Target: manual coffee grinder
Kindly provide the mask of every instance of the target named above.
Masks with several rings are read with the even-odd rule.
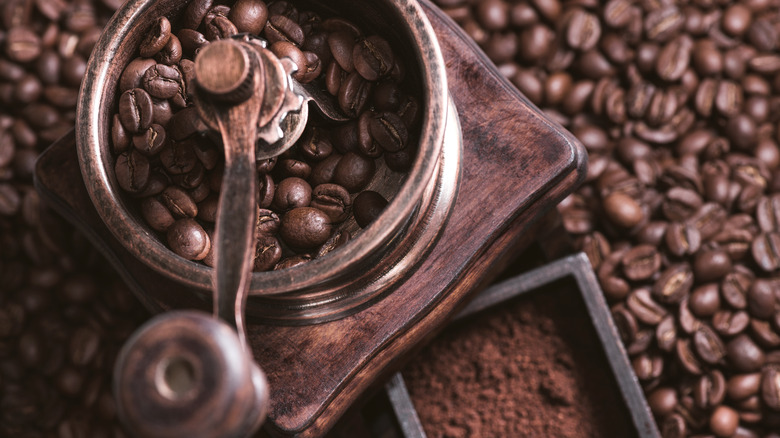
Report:
[[[241,437],[250,435],[264,422],[263,433],[281,436],[321,436],[355,401],[381,384],[481,288],[487,285],[545,225],[541,219],[584,178],[586,154],[576,138],[545,116],[506,81],[475,44],[450,19],[428,1],[392,0],[328,2],[300,1],[307,8],[341,16],[387,35],[394,47],[402,47],[405,67],[420,86],[422,120],[415,159],[407,175],[378,172],[369,186],[392,200],[370,225],[355,231],[352,241],[308,263],[277,271],[251,272],[255,218],[253,176],[255,160],[280,155],[299,138],[312,113],[338,124],[339,114],[318,90],[305,87],[290,78],[295,69],[289,59],[274,56],[261,40],[243,35],[213,42],[202,49],[195,60],[197,113],[224,145],[225,166],[214,241],[216,261],[214,268],[184,259],[163,245],[120,191],[110,158],[110,111],[118,100],[117,81],[156,17],[176,17],[189,6],[186,0],[129,0],[107,25],[91,57],[80,97],[76,130],[45,151],[37,163],[36,182],[39,191],[60,213],[79,227],[111,262],[142,302],[157,315],[129,340],[118,360],[115,376],[119,413],[130,431],[141,436]]]

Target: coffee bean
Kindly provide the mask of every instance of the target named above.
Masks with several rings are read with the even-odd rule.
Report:
[[[619,333],[620,337],[624,344],[630,344],[635,340],[639,327],[636,318],[633,313],[629,311],[622,303],[611,308],[611,314]]]
[[[604,199],[604,209],[609,218],[617,225],[626,228],[630,228],[639,224],[644,218],[644,214],[635,199],[619,192],[613,192]]]
[[[374,175],[376,167],[374,161],[363,157],[350,151],[342,157],[338,162],[335,167],[333,175],[333,182],[345,188],[351,193],[356,193],[366,186],[370,182]]]
[[[203,22],[204,34],[207,40],[212,41],[219,39],[226,39],[238,34],[238,30],[231,20],[224,15],[220,14],[210,14],[212,13],[206,15]]]
[[[694,334],[693,340],[696,351],[701,359],[710,364],[716,364],[726,355],[726,348],[718,335],[706,325],[702,325]]]
[[[780,366],[774,365],[765,368],[762,373],[761,382],[761,398],[768,407],[776,411],[780,411]]]
[[[666,228],[665,241],[667,247],[672,254],[679,256],[696,253],[701,245],[701,235],[698,229],[692,224],[688,222],[684,223],[677,222],[673,222]]]
[[[731,437],[736,431],[739,425],[739,415],[737,411],[727,406],[718,406],[712,413],[709,420],[709,426],[711,431],[718,437]]]
[[[146,58],[151,58],[163,49],[168,42],[171,36],[171,22],[164,16],[157,19],[148,31],[140,45],[139,50],[140,56]]]
[[[775,286],[769,281],[762,279],[757,279],[748,290],[747,295],[747,300],[748,310],[753,317],[763,319],[768,319],[774,314],[776,301],[775,291]]]
[[[662,387],[652,391],[648,396],[647,401],[650,408],[654,415],[660,418],[665,417],[674,412],[674,410],[678,404],[678,400],[676,392],[673,388],[667,387]]]
[[[653,276],[659,269],[661,265],[661,258],[656,248],[650,245],[640,245],[627,252],[623,260],[623,270],[627,278],[634,281],[647,279]]]
[[[566,41],[570,47],[583,51],[587,51],[595,47],[601,35],[601,27],[597,16],[581,9],[574,9],[567,14],[567,17],[564,21]]]
[[[332,223],[340,223],[347,219],[349,214],[352,203],[349,193],[345,188],[335,184],[321,184],[314,188],[312,196],[311,206],[320,210],[326,214]]]
[[[740,372],[747,373],[754,372],[760,369],[763,365],[765,361],[765,353],[746,335],[742,334],[733,339],[726,344],[726,356],[729,362],[734,369]]]
[[[766,271],[772,271],[780,267],[780,233],[774,232],[762,233],[756,237],[752,244],[751,250],[754,259],[759,266]]]
[[[345,114],[353,118],[358,116],[362,113],[369,101],[373,86],[371,82],[367,81],[357,72],[353,72],[343,81],[338,92],[338,96],[339,106]]]
[[[691,57],[691,52],[693,48],[693,42],[690,38],[684,37],[677,37],[665,45],[659,52],[656,62],[656,72],[661,79],[668,81],[675,81],[680,79],[688,67],[689,61]]]
[[[269,15],[268,9],[264,1],[260,0],[238,0],[232,7],[228,16],[229,20],[234,23],[238,31],[243,33],[260,34],[265,26]]]
[[[257,243],[255,248],[255,252],[253,264],[253,271],[267,271],[273,269],[281,259],[283,251],[277,238],[267,234],[262,234],[257,237]]]
[[[281,237],[286,243],[292,247],[304,249],[314,248],[323,244],[332,235],[332,224],[327,214],[317,208],[307,207],[299,207],[291,210],[283,216],[279,233]]]
[[[76,330],[71,337],[69,347],[69,356],[71,361],[74,365],[82,367],[91,363],[95,358],[98,353],[100,345],[100,337],[96,332],[86,327],[83,327]]]
[[[724,31],[730,35],[734,36],[743,34],[750,26],[751,22],[751,11],[745,6],[738,3],[727,8],[724,13],[722,18],[721,25]]]
[[[394,65],[394,57],[392,49],[388,41],[378,36],[374,35],[361,40],[354,45],[352,56],[353,65],[363,78],[369,81],[374,81],[388,74]]]
[[[708,410],[720,405],[724,400],[726,392],[726,381],[724,376],[719,370],[714,370],[701,376],[696,382],[694,386],[693,393],[695,404],[699,409]]]
[[[762,375],[761,373],[753,373],[751,374],[741,374],[735,375],[729,378],[727,384],[727,394],[730,399],[738,401],[744,400],[759,393],[761,385]]]
[[[698,358],[696,357],[691,348],[691,340],[687,339],[678,339],[676,345],[675,354],[676,352],[676,357],[679,363],[686,372],[693,375],[700,375],[702,372],[702,366]]]
[[[25,63],[35,60],[41,54],[42,50],[41,42],[39,36],[31,29],[23,25],[18,25],[9,29],[5,38],[5,53],[11,61]]]
[[[310,205],[312,197],[312,189],[308,182],[300,178],[294,177],[290,177],[280,181],[275,190],[273,205],[276,210],[284,212],[297,208],[306,207]]]
[[[192,218],[184,218],[176,221],[167,231],[167,241],[169,246],[173,252],[182,257],[189,260],[201,260],[207,256],[211,248],[211,244],[209,236],[200,224]]]
[[[379,217],[386,207],[388,203],[386,199],[377,192],[367,190],[360,193],[355,199],[353,205],[354,216],[356,221],[361,228],[364,228],[371,224],[375,219]]]
[[[652,290],[654,297],[663,303],[677,303],[688,294],[693,283],[693,274],[688,264],[683,263],[671,266],[661,273],[661,275],[655,283]]]
[[[751,320],[746,311],[736,311],[720,310],[713,315],[712,324],[713,328],[719,333],[725,336],[733,336],[742,332],[747,328]]]
[[[689,303],[690,310],[698,317],[706,317],[714,315],[720,308],[720,297],[718,283],[708,283],[694,289],[690,296]]]
[[[131,133],[139,133],[148,128],[151,123],[153,107],[151,98],[147,92],[139,88],[134,88],[123,93],[119,100],[119,117],[121,122],[126,130]]]
[[[294,21],[283,15],[270,15],[264,29],[264,34],[268,40],[268,42],[272,44],[279,41],[286,41],[294,44],[299,47],[303,44],[305,36],[301,27]]]
[[[628,308],[636,317],[640,322],[650,325],[657,325],[666,317],[667,313],[663,307],[654,301],[649,290],[643,288],[636,290],[629,295],[626,304]]]
[[[180,83],[182,79],[179,70],[164,64],[155,64],[147,69],[144,74],[141,81],[143,88],[153,97],[159,99],[168,99],[174,97],[179,91]]]
[[[677,338],[677,332],[674,317],[670,315],[664,318],[656,327],[655,335],[658,348],[666,352],[670,352],[674,349]]]
[[[117,181],[121,188],[130,194],[139,193],[144,190],[149,181],[151,167],[147,158],[134,149],[132,151],[121,153],[117,159],[115,167],[115,173]]]
[[[718,280],[731,271],[732,267],[732,262],[725,250],[721,249],[714,249],[712,250],[703,250],[698,252],[695,257],[693,267],[695,277],[697,281],[706,282],[714,281]]]
[[[141,204],[141,213],[145,221],[156,231],[165,232],[176,221],[170,212],[170,210],[160,201],[154,197],[146,197]]]

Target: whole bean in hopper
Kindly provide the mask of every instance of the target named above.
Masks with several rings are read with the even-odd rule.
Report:
[[[405,174],[413,162],[420,109],[402,61],[386,38],[365,32],[341,17],[322,17],[313,11],[299,10],[293,2],[282,1],[240,0],[231,6],[206,0],[193,0],[179,17],[158,17],[138,49],[138,55],[125,69],[118,84],[120,96],[111,124],[115,176],[122,191],[136,199],[141,215],[177,255],[214,266],[211,245],[224,164],[219,138],[205,126],[192,102],[194,59],[200,48],[214,40],[249,32],[266,40],[273,54],[291,59],[299,68],[292,78],[302,83],[310,83],[322,89],[351,121],[342,124],[312,123],[295,146],[280,157],[257,162],[258,241],[254,265],[256,271],[286,268],[323,255],[348,241],[351,233],[340,225],[354,216],[361,227],[367,226],[381,212],[388,200],[366,188],[383,167]]]

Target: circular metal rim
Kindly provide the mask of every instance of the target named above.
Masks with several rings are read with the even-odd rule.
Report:
[[[118,186],[109,173],[101,144],[107,137],[108,121],[107,98],[104,92],[109,87],[108,78],[112,63],[130,34],[159,1],[155,0],[129,0],[109,21],[88,62],[86,75],[80,92],[77,113],[77,147],[82,175],[90,197],[99,215],[108,228],[130,253],[156,271],[176,281],[195,288],[211,290],[213,268],[183,259],[172,252],[125,208]],[[417,60],[423,87],[423,106],[425,110],[419,143],[418,156],[405,182],[385,211],[394,214],[384,214],[336,253],[339,257],[331,256],[313,260],[304,265],[278,271],[253,273],[249,296],[275,295],[313,287],[331,278],[333,272],[348,272],[358,266],[362,260],[379,250],[404,224],[417,206],[429,180],[433,178],[443,143],[447,111],[447,82],[444,62],[435,34],[421,6],[414,0],[387,0],[402,17],[407,17],[409,38],[415,42]]]

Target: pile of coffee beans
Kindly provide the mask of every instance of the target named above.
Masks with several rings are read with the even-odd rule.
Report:
[[[78,89],[85,71],[86,61],[104,25],[120,2],[110,0],[1,0],[0,5],[0,420],[0,437],[124,437],[117,420],[111,388],[111,374],[116,353],[130,334],[147,316],[135,299],[86,240],[46,207],[33,186],[32,176],[37,155],[73,127]]]
[[[274,55],[291,59],[299,68],[292,78],[302,83],[310,83],[329,93],[335,104],[350,121],[339,125],[316,119],[310,123],[300,140],[282,156],[257,162],[257,245],[253,269],[260,271],[290,267],[327,253],[351,239],[349,228],[341,225],[352,218],[362,228],[378,217],[388,200],[374,190],[365,190],[382,168],[405,174],[413,162],[415,145],[414,132],[419,123],[419,101],[403,83],[407,70],[385,37],[365,33],[354,24],[339,17],[322,17],[315,12],[299,10],[294,3],[285,1],[239,0],[229,5],[206,0],[193,0],[177,18],[159,17],[138,47],[138,55],[123,71],[118,86],[118,103],[111,124],[112,150],[116,158],[114,170],[118,185],[135,200],[142,218],[178,256],[215,266],[211,243],[224,167],[220,135],[208,130],[194,105],[194,56],[208,42],[246,33],[265,39]]]
[[[481,46],[501,70],[530,100],[576,135],[587,148],[590,163],[585,184],[559,206],[564,227],[574,237],[576,249],[585,251],[593,264],[634,367],[664,437],[701,436],[775,437],[780,429],[780,177],[779,133],[780,109],[780,4],[775,0],[718,1],[630,0],[440,0],[436,1]]]

